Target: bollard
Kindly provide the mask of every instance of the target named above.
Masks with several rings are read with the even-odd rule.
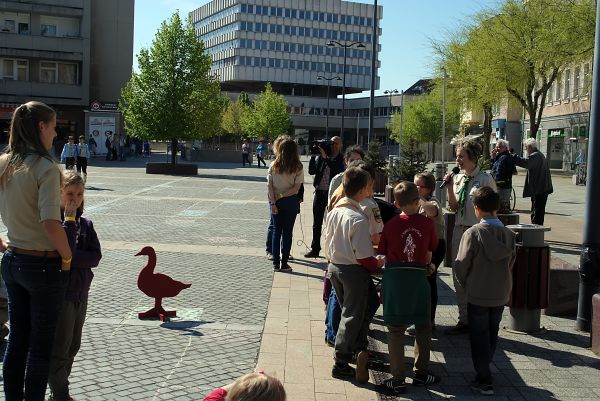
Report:
[[[591,331],[591,346],[592,350],[596,355],[600,356],[600,292],[592,297],[592,308]]]
[[[540,325],[541,309],[548,307],[548,291],[550,256],[550,250],[544,241],[544,232],[550,231],[550,227],[528,224],[507,225],[507,227],[517,234],[517,256],[512,270],[513,286],[509,303],[509,320],[507,330],[519,333],[533,334],[545,331]]]

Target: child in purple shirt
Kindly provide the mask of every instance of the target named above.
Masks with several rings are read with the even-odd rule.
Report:
[[[88,218],[81,216],[84,204],[84,181],[81,175],[73,171],[67,171],[64,177],[61,192],[61,209],[63,216],[63,224],[72,252],[72,259],[68,285],[64,301],[58,321],[50,364],[49,383],[53,401],[71,400],[68,378],[76,355],[80,347],[82,331],[87,309],[87,303],[89,291],[93,277],[92,268],[98,266],[102,256],[100,244],[92,223]]]

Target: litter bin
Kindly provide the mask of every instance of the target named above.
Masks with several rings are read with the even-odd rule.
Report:
[[[548,307],[548,293],[550,258],[550,248],[544,241],[544,232],[551,231],[549,227],[530,224],[518,224],[506,226],[517,234],[517,241],[516,258],[512,271],[513,286],[509,302],[509,320],[507,329],[511,331],[530,334],[537,333],[543,330],[540,326],[541,309]]]

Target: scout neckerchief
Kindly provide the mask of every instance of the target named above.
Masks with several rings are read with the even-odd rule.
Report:
[[[363,215],[365,215],[364,211],[359,207],[358,207],[353,203],[352,203],[348,197],[344,197],[337,202],[334,207],[335,208],[344,206],[348,206],[356,210]]]
[[[464,216],[465,210],[466,199],[467,193],[466,195],[468,184],[473,177],[469,175],[465,175],[463,179],[463,184],[461,188],[459,193],[458,208],[461,214],[461,216]]]

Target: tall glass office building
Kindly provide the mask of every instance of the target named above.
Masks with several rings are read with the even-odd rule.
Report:
[[[341,125],[342,104],[341,100],[345,53],[345,94],[362,92],[370,89],[374,6],[366,3],[336,0],[214,0],[190,13],[199,39],[203,41],[213,60],[212,69],[222,80],[222,89],[233,98],[242,91],[252,94],[263,90],[266,82],[270,82],[275,91],[285,96],[290,104],[294,125],[297,129],[309,134],[310,138],[324,136],[325,118],[328,113],[330,133],[338,133]],[[346,142],[356,142],[356,132],[366,128],[368,123],[368,99],[365,105],[364,99],[347,99],[345,106],[345,130],[347,134]],[[392,109],[389,97],[377,98],[380,114],[385,115]],[[377,18],[382,19],[383,11],[379,6]],[[322,78],[332,78],[340,76],[340,80],[335,79],[328,81]],[[386,123],[377,124],[382,130]],[[379,88],[379,77],[375,87]],[[329,81],[329,103],[327,97]],[[350,48],[342,46],[353,44]]]

